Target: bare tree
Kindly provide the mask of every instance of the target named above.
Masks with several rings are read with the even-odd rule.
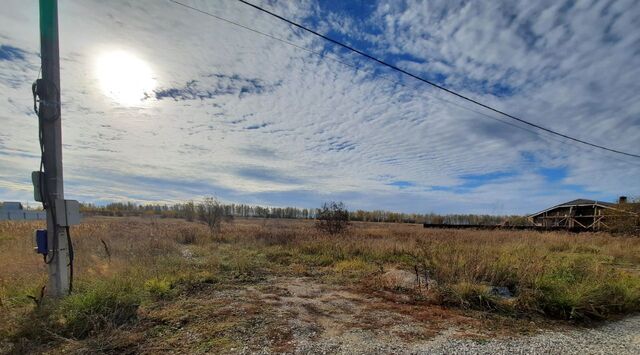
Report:
[[[188,201],[184,206],[184,215],[186,220],[190,222],[194,221],[196,217],[196,207],[193,201]]]
[[[209,228],[212,237],[219,233],[221,229],[221,225],[223,221],[229,221],[232,219],[232,215],[226,216],[225,213],[224,206],[216,199],[212,197],[207,197],[200,203],[197,206],[198,219],[206,223]]]
[[[341,202],[329,201],[331,202],[325,202],[321,208],[317,212],[316,221],[316,228],[329,234],[334,235],[343,232],[349,225],[349,213],[344,204]]]

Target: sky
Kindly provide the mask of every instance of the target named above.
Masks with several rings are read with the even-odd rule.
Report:
[[[64,1],[59,5],[65,197],[95,203],[116,201],[175,202],[215,195],[221,201],[276,206],[316,207],[328,200],[344,201],[349,209],[380,209],[407,212],[525,214],[578,197],[614,201],[618,195],[640,196],[640,159],[604,152],[540,132],[532,133],[517,123],[376,64],[238,2],[185,0],[185,4],[267,34],[268,37],[167,1]],[[451,89],[532,122],[601,145],[640,155],[640,1],[605,1],[274,1],[252,0],[266,8]],[[32,108],[31,84],[38,76],[40,64],[37,1],[7,0],[0,15],[0,200],[34,201],[29,172],[38,169],[37,119]]]

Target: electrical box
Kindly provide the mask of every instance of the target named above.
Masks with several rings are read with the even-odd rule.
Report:
[[[79,201],[73,200],[55,199],[55,212],[56,224],[60,226],[68,226],[80,224],[81,220],[80,210],[80,206]]]
[[[42,185],[40,184],[44,183],[44,173],[40,171],[33,171],[31,174],[32,182],[34,190],[34,200],[38,202],[42,202],[43,200],[42,193]]]
[[[48,249],[47,230],[44,230],[40,229],[36,231],[35,237],[36,241],[36,245],[35,250],[38,254],[47,255],[48,253]]]

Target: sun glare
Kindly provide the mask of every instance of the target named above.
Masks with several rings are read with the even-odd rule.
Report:
[[[147,63],[131,54],[124,51],[115,51],[102,54],[98,59],[97,64],[97,74],[100,86],[103,92],[121,105],[131,106],[140,103],[146,96],[150,94],[155,87],[156,83],[151,70]]]

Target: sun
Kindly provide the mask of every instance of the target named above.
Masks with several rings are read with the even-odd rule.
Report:
[[[98,57],[97,64],[97,75],[100,87],[105,94],[120,104],[126,106],[132,106],[138,104],[146,97],[151,94],[156,85],[152,70],[146,62],[125,51],[113,51],[104,53]]]

